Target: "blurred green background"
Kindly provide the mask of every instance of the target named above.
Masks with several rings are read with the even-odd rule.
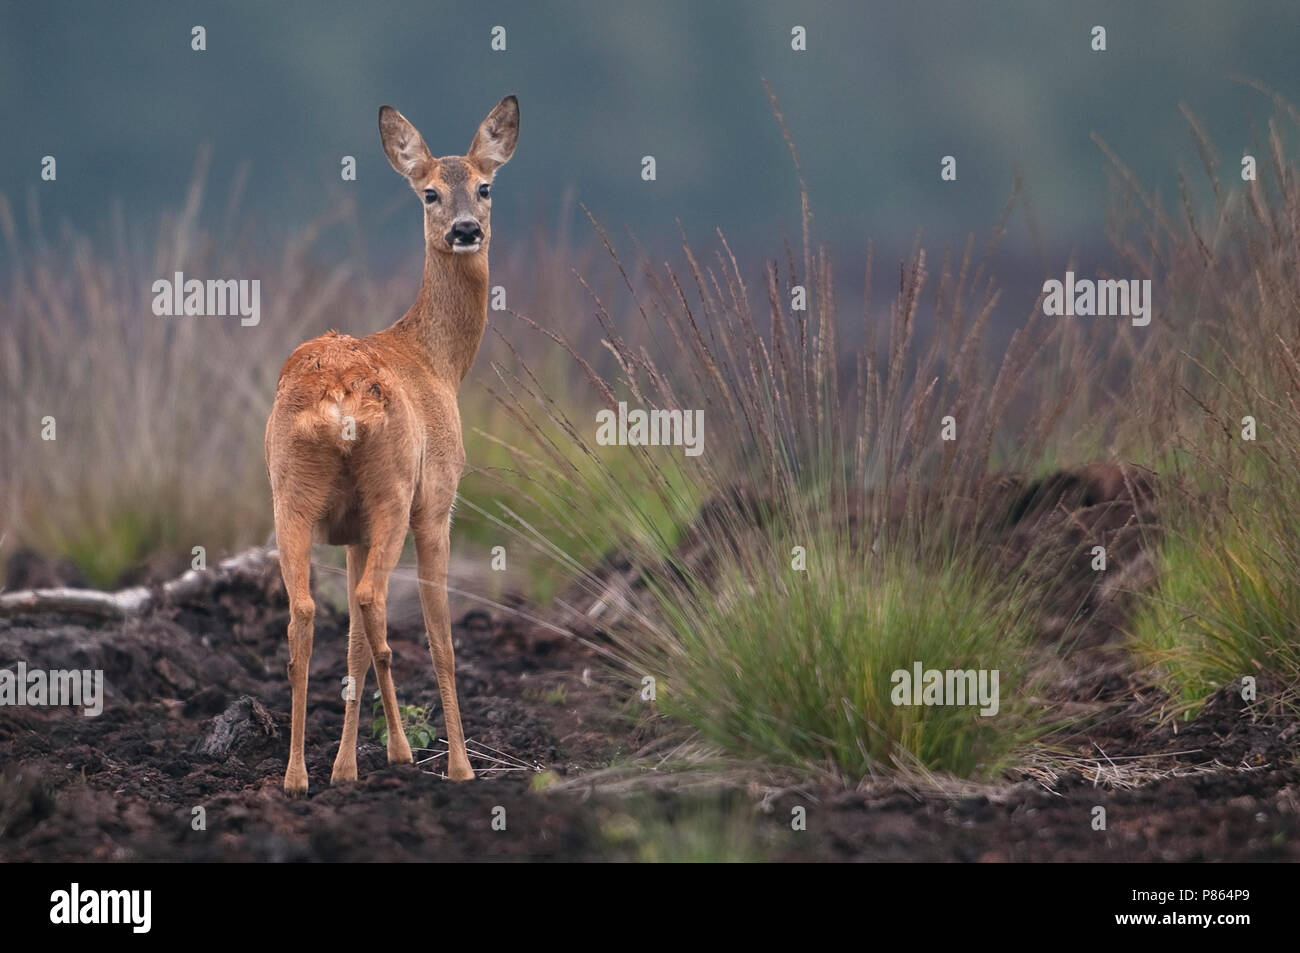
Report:
[[[0,4],[0,98],[6,142],[0,152],[0,187],[21,209],[35,194],[44,228],[66,220],[92,231],[119,198],[133,220],[145,219],[182,197],[201,143],[213,145],[208,194],[226,196],[247,163],[245,203],[272,244],[315,217],[337,196],[354,195],[365,217],[362,249],[372,267],[411,251],[420,226],[417,214],[392,215],[405,198],[380,149],[375,116],[380,103],[393,103],[415,121],[436,154],[462,152],[478,119],[506,92],[519,94],[523,116],[521,148],[501,182],[495,220],[499,235],[542,224],[562,235],[586,228],[574,209],[580,201],[613,230],[629,228],[653,250],[673,243],[678,219],[697,238],[721,226],[739,250],[771,254],[773,241],[798,234],[798,197],[790,161],[760,82],[765,76],[780,100],[802,158],[817,217],[817,236],[850,253],[871,237],[888,245],[909,243],[919,228],[927,244],[956,243],[993,222],[1018,171],[1025,176],[1029,212],[1010,242],[1056,253],[1099,246],[1104,222],[1105,162],[1089,133],[1106,138],[1145,181],[1172,194],[1175,160],[1192,152],[1178,103],[1203,116],[1215,144],[1232,156],[1248,144],[1252,117],[1268,114],[1267,98],[1230,78],[1238,74],[1261,79],[1293,101],[1300,100],[1300,4],[1293,2],[883,2],[863,3],[679,0],[632,4],[597,2],[169,2]],[[947,153],[958,158],[958,182],[940,182],[939,161]],[[40,160],[47,153],[58,158],[58,183],[40,181]],[[358,158],[358,181],[340,182],[341,156]],[[1090,51],[1090,29],[1106,26],[1108,51]],[[658,181],[639,178],[643,155],[656,156]],[[190,50],[190,29],[206,27],[207,52]],[[791,51],[791,28],[807,28],[807,52]],[[491,51],[491,29],[506,27],[507,51]]]

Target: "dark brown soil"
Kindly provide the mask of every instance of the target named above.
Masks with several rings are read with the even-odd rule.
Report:
[[[508,613],[470,612],[454,628],[465,732],[473,741],[548,771],[483,772],[473,783],[455,784],[429,773],[432,765],[391,767],[364,717],[357,784],[332,788],[327,783],[341,728],[347,619],[319,601],[307,723],[308,798],[291,800],[280,791],[288,750],[287,609],[276,577],[236,579],[199,604],[171,606],[122,624],[46,616],[0,620],[0,667],[103,669],[107,699],[101,716],[50,708],[0,707],[0,860],[577,860],[741,856],[775,859],[977,861],[1300,860],[1300,723],[1245,704],[1230,685],[1192,723],[1160,727],[1152,718],[1161,700],[1135,681],[1122,646],[1109,636],[1075,646],[1059,688],[1062,703],[1086,715],[1059,744],[1079,760],[1027,771],[1001,785],[926,794],[916,784],[882,783],[860,791],[808,786],[777,793],[750,782],[703,789],[632,785],[633,796],[567,782],[621,764],[670,731],[583,646]],[[425,706],[441,731],[440,705],[418,615],[393,611],[390,636],[400,701]],[[797,807],[807,811],[806,831],[791,829]],[[1105,808],[1105,830],[1093,829],[1098,808]],[[194,830],[197,807],[205,814],[205,829]]]

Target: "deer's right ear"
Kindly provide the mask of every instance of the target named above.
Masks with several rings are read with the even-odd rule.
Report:
[[[400,112],[391,106],[386,105],[381,107],[379,114],[379,125],[383,146],[393,168],[409,180],[424,178],[434,160],[419,132]]]

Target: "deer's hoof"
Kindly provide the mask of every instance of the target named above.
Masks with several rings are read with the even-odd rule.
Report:
[[[413,762],[413,754],[408,742],[401,738],[400,744],[388,747],[388,762],[391,764],[409,764]]]

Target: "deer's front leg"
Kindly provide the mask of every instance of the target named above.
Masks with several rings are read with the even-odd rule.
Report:
[[[448,775],[452,780],[461,781],[473,780],[474,774],[468,760],[461,723],[455,680],[455,667],[446,586],[449,556],[449,538],[451,494],[443,494],[442,504],[422,511],[412,524],[417,551],[420,595],[431,655],[440,694],[449,745]]]

